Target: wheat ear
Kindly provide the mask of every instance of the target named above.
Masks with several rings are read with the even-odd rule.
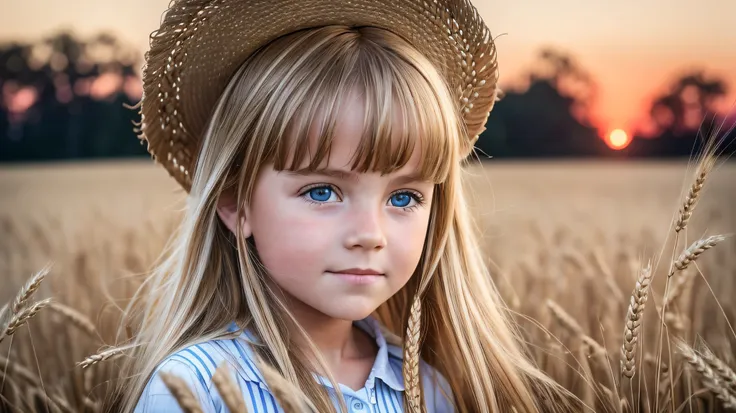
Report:
[[[8,312],[9,308],[9,303],[6,302],[0,309],[0,325],[4,325],[4,321],[6,318],[6,313]]]
[[[39,381],[37,375],[26,368],[22,366],[17,363],[12,362],[8,359],[0,356],[0,371],[4,372],[9,376],[11,375],[19,377],[23,379],[30,384],[39,385]]]
[[[126,351],[122,348],[113,348],[98,353],[90,356],[81,362],[77,365],[83,369],[103,361],[120,356]]]
[[[50,309],[62,316],[72,324],[92,337],[97,337],[97,330],[90,319],[76,310],[60,303],[54,302],[50,304]]]
[[[407,336],[405,341],[404,352],[403,374],[405,382],[405,396],[411,413],[420,413],[421,398],[419,380],[419,347],[421,323],[421,301],[418,295],[415,297],[411,307],[406,334]]]
[[[33,295],[39,288],[41,284],[50,271],[50,266],[45,267],[29,279],[25,285],[19,290],[10,308],[13,314],[18,314],[23,308],[27,306],[28,302]]]
[[[671,312],[671,308],[670,304],[679,298],[686,289],[687,283],[694,278],[694,274],[691,270],[690,272],[684,272],[674,279],[675,280],[668,289],[666,295],[662,301],[661,307],[666,307],[667,312]]]
[[[581,326],[576,322],[574,318],[565,311],[556,303],[552,300],[548,298],[546,304],[554,318],[564,327],[568,330],[572,332],[576,337],[581,337],[585,335]]]
[[[54,412],[74,412],[74,410],[63,395],[55,393],[50,393],[41,387],[27,388],[26,397],[30,400],[37,400],[47,405],[49,411]]]
[[[689,264],[695,261],[707,250],[713,247],[727,238],[723,235],[713,235],[696,241],[683,251],[677,260],[673,263],[673,267],[668,276],[670,277],[674,275],[677,271],[681,271],[687,268]]]
[[[212,380],[224,402],[228,409],[232,413],[248,413],[244,400],[236,385],[231,381],[229,374],[229,370],[226,364],[222,363],[216,370],[212,378]]]
[[[675,225],[675,232],[678,233],[686,228],[691,217],[705,183],[707,177],[715,164],[715,158],[711,155],[707,155],[699,165],[696,174],[695,182],[691,186],[683,204],[680,209],[678,219]]]
[[[697,371],[704,386],[715,394],[717,398],[721,400],[726,408],[736,408],[736,395],[724,384],[720,378],[700,355],[690,347],[684,343],[678,340],[677,344],[680,352],[688,363]]]
[[[706,347],[704,347],[702,357],[706,362],[717,374],[723,383],[727,385],[732,392],[736,391],[736,374],[727,364],[717,357]]]
[[[185,413],[202,413],[201,406],[184,380],[179,377],[169,373],[163,372],[159,372],[161,379],[177,401],[179,405]]]
[[[316,407],[308,400],[301,390],[296,388],[275,369],[267,363],[263,362],[260,358],[256,358],[256,365],[263,375],[267,385],[273,395],[285,413],[301,413],[310,411],[315,412],[317,411]]]
[[[624,333],[624,339],[622,347],[622,351],[621,370],[622,374],[628,378],[632,378],[635,373],[635,356],[642,316],[648,296],[648,292],[652,276],[651,267],[651,262],[649,262],[646,267],[642,270],[634,288],[628,308],[625,324]]]
[[[606,355],[607,353],[606,349],[599,344],[595,339],[584,333],[583,328],[578,324],[574,318],[555,302],[549,298],[547,301],[547,306],[554,317],[562,326],[574,334],[576,338],[580,339],[582,344],[588,351],[592,355]]]
[[[46,299],[35,303],[29,307],[23,308],[18,314],[14,314],[0,335],[0,342],[2,342],[6,337],[11,336],[22,326],[29,320],[35,316],[40,310],[49,305],[52,299]]]
[[[611,269],[605,260],[600,249],[593,250],[593,259],[596,264],[597,268],[603,273],[603,277],[604,284],[610,292],[614,295],[614,299],[616,302],[620,302],[624,300],[624,295],[623,293],[616,283]]]

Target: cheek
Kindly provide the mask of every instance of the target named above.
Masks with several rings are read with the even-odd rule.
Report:
[[[429,217],[429,212],[421,212],[422,215],[416,219],[412,219],[402,225],[391,225],[391,234],[389,238],[389,250],[391,254],[392,260],[398,274],[401,274],[402,282],[408,281],[416,268],[421,257],[425,242]]]
[[[316,221],[312,215],[306,213],[304,206],[293,204],[302,200],[291,201],[276,203],[262,203],[253,205],[251,226],[256,246],[260,259],[272,276],[279,282],[284,277],[294,277],[305,274],[324,271],[323,265],[325,256],[329,247],[329,228],[325,227],[326,223]]]

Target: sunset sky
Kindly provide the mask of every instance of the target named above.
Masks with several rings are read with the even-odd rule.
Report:
[[[736,13],[736,0],[622,0],[612,1],[568,0],[475,0],[475,4],[497,40],[502,86],[510,87],[533,62],[540,47],[551,46],[572,54],[583,68],[590,72],[599,85],[600,93],[594,112],[602,130],[620,128],[630,131],[639,118],[645,116],[650,97],[661,90],[678,74],[693,67],[704,67],[707,73],[724,78],[729,82],[730,93],[724,104],[729,107],[736,101],[736,29],[733,24]],[[25,0],[21,1],[4,1],[0,9],[0,40],[17,39],[33,39],[61,28],[69,28],[84,36],[102,30],[111,31],[143,52],[148,44],[148,36],[158,25],[169,0],[129,0],[121,1],[99,0]]]

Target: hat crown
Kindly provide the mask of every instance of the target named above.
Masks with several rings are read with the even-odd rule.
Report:
[[[211,112],[230,79],[244,60],[261,46],[281,36],[303,29],[332,25],[373,26],[388,30],[402,37],[433,63],[444,77],[457,99],[458,107],[466,127],[468,152],[482,131],[496,99],[498,74],[495,47],[489,31],[473,5],[467,0],[277,0],[273,1],[233,0],[175,0],[168,9],[160,28],[150,35],[150,50],[145,53],[146,63],[143,72],[143,97],[140,104],[141,124],[138,137],[147,142],[149,153],[188,191],[201,138]]]

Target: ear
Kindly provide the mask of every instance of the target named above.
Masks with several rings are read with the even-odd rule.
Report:
[[[237,234],[237,226],[240,225],[242,233],[245,238],[248,238],[253,234],[247,218],[247,208],[244,212],[244,216],[238,224],[237,209],[238,205],[235,193],[231,190],[226,190],[221,193],[217,205],[217,214],[226,226],[233,234]]]

